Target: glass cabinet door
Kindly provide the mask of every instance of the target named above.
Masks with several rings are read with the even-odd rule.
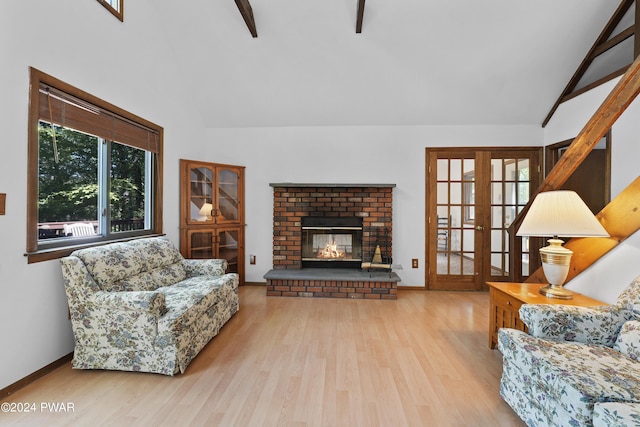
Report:
[[[227,168],[217,168],[217,201],[218,203],[216,215],[216,223],[239,222],[239,217],[240,202],[239,195],[239,171]]]
[[[213,183],[214,174],[212,169],[205,167],[191,167],[189,171],[190,188],[189,189],[189,216],[190,222],[205,222],[214,220]]]
[[[187,258],[198,259],[207,259],[214,258],[214,233],[212,230],[206,231],[192,231],[188,231],[188,254]]]
[[[223,229],[218,231],[218,254],[217,258],[226,259],[228,263],[227,273],[238,273],[238,263],[239,249],[240,229]]]

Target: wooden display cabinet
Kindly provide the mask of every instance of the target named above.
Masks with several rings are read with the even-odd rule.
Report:
[[[244,284],[244,167],[180,159],[180,227],[181,231],[180,248],[182,255],[186,258],[199,259],[220,258],[228,260],[228,272],[239,273],[240,283]]]

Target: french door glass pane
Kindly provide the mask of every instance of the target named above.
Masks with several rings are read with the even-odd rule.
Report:
[[[437,162],[437,166],[436,177],[437,181],[448,181],[449,175],[449,169],[448,165],[449,163],[449,159],[438,159]]]
[[[523,237],[522,240],[522,275],[525,276],[529,276],[530,274],[529,250],[529,238],[527,237]]]
[[[437,186],[437,204],[439,205],[443,204],[447,204],[449,200],[449,187],[448,183],[444,182],[446,183],[438,183]]]
[[[507,230],[515,219],[516,213],[521,211],[529,200],[530,184],[530,163],[528,159],[506,158],[493,158],[491,162],[491,234],[491,276],[509,276],[509,242]]]
[[[450,165],[449,180],[452,181],[460,181],[462,178],[461,167],[462,169],[462,163],[461,159],[450,159]]]
[[[475,176],[475,159],[468,159],[452,158],[452,159],[437,159],[436,207],[437,217],[437,264],[436,273],[440,275],[472,275],[474,271],[474,266]]]
[[[453,205],[460,205],[462,202],[462,187],[461,183],[457,182],[452,182],[450,185],[450,203]]]

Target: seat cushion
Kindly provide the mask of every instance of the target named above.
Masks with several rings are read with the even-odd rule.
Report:
[[[223,276],[218,277],[208,276],[196,276],[182,281],[170,286],[158,288],[157,290],[165,295],[166,306],[168,310],[166,314],[159,320],[158,328],[159,334],[170,333],[183,330],[209,309],[217,303],[219,289],[230,281],[229,277]]]
[[[145,270],[146,264],[139,250],[127,243],[116,243],[107,245],[89,248],[76,251],[73,254],[80,258],[100,288],[105,291],[114,291],[121,286],[121,282],[126,279],[134,277]]]
[[[521,331],[502,328],[499,332],[499,348],[510,364],[519,370],[517,377],[508,379],[518,387],[531,387],[533,383],[546,398],[552,400],[573,418],[581,423],[591,424],[594,403],[604,401],[640,401],[640,363],[609,347],[571,342],[558,342],[536,338]],[[529,389],[529,393],[535,392]]]

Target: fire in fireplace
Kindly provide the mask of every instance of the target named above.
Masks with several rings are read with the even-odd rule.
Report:
[[[362,260],[362,218],[356,217],[302,217],[302,267],[326,267],[349,268],[359,268]]]

